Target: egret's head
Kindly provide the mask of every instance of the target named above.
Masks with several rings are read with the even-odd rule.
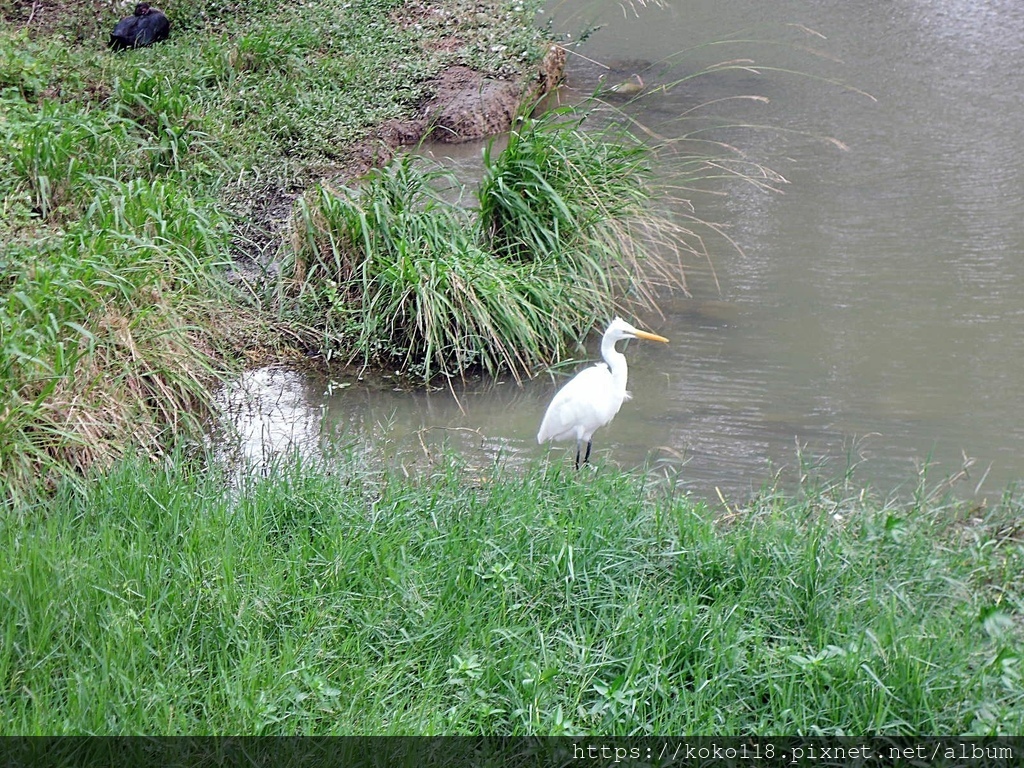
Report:
[[[616,341],[620,339],[637,338],[665,343],[669,341],[667,338],[638,329],[617,316],[609,325],[604,335],[605,339]]]

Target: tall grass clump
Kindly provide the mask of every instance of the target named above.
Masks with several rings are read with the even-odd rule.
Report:
[[[0,734],[594,734],[638,737],[653,734],[912,735],[1021,733],[1024,711],[1020,505],[1013,497],[983,513],[935,500],[916,510],[829,485],[785,497],[769,492],[724,517],[641,476],[600,469],[587,476],[546,463],[474,474],[449,455],[422,478],[366,468],[364,458],[340,457],[332,472],[300,462],[282,465],[230,495],[222,478],[177,457],[167,463],[127,460],[80,491],[61,487],[50,508],[30,508],[0,521],[0,582],[7,586],[0,618]]]
[[[557,303],[546,307],[552,315],[561,315],[560,332],[563,340],[579,338],[601,314],[633,310],[657,311],[656,293],[659,288],[675,289],[685,287],[681,254],[697,252],[701,244],[663,212],[669,194],[655,182],[654,166],[658,161],[658,148],[644,142],[619,123],[583,126],[591,118],[590,107],[552,109],[539,117],[523,119],[497,154],[492,143],[484,151],[484,173],[476,192],[481,239],[498,258],[516,263],[538,261],[552,270],[547,279],[561,282]]]
[[[0,98],[8,113],[0,128],[9,174],[0,185],[4,203],[25,198],[36,215],[52,224],[77,220],[109,179],[126,182],[141,178],[155,179],[179,171],[201,154],[208,157],[192,173],[201,179],[213,167],[223,167],[223,161],[211,148],[209,138],[189,109],[190,102],[171,78],[144,70],[136,70],[115,82],[111,99],[103,108],[94,104],[43,99],[38,104],[8,95]]]
[[[206,130],[193,96],[189,94],[186,85],[169,74],[138,68],[125,73],[115,81],[113,96],[108,106],[111,112],[128,120],[138,141],[133,162],[144,175],[153,176],[182,171],[186,165],[201,159],[197,167],[189,168],[199,182],[205,174],[224,168],[227,164],[214,149],[216,143]]]
[[[525,370],[560,341],[546,324],[548,307],[558,304],[560,284],[551,281],[553,269],[543,266],[527,269],[491,254],[480,246],[471,212],[451,202],[441,193],[456,183],[448,174],[418,165],[409,156],[371,173],[360,189],[339,191],[325,185],[301,202],[295,238],[295,275],[299,284],[299,301],[306,313],[317,316],[325,343],[375,363],[389,362],[425,379],[437,374],[457,375],[475,367],[493,372]]]
[[[6,258],[0,316],[0,466],[8,496],[18,497],[38,482],[108,464],[130,446],[158,454],[175,434],[197,434],[210,400],[209,383],[219,367],[218,331],[224,312],[209,297],[227,293],[221,277],[230,231],[214,201],[197,199],[173,180],[125,182],[111,182],[99,193],[80,222],[53,238],[12,246]]]
[[[619,134],[587,134],[563,109],[535,118],[523,117],[503,151],[485,151],[485,174],[476,191],[476,206],[466,208],[440,190],[459,186],[450,176],[405,157],[372,174],[360,188],[340,190],[324,185],[303,200],[298,208],[291,247],[294,283],[302,316],[321,333],[324,346],[368,362],[399,365],[405,373],[427,379],[436,375],[461,376],[474,369],[522,375],[559,357],[569,341],[585,336],[598,318],[637,304],[654,309],[654,288],[659,284],[681,285],[681,272],[670,267],[679,253],[678,230],[652,213],[649,163],[650,149]]]
[[[578,252],[610,246],[613,259],[628,241],[608,235],[617,228],[621,229],[651,201],[652,191],[645,182],[651,178],[651,150],[623,132],[612,139],[604,132],[588,133],[581,128],[584,118],[567,109],[553,111],[538,119],[528,119],[510,133],[506,145],[496,154],[491,143],[484,152],[485,173],[477,191],[481,229],[496,255],[515,260],[535,259],[548,254],[569,258]]]
[[[132,142],[129,122],[74,105],[53,101],[45,101],[37,107],[18,100],[8,100],[7,104],[11,109],[4,128],[4,145],[9,148],[9,161],[12,173],[7,192],[11,195],[19,183],[27,189],[33,208],[45,219],[61,208],[65,219],[73,214],[69,208],[79,209],[86,204],[94,189],[93,179],[98,176],[119,176],[118,165],[123,157],[131,155]]]

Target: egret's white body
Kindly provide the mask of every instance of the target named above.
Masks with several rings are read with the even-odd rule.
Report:
[[[581,447],[585,441],[587,445],[584,463],[589,460],[594,432],[611,421],[622,405],[630,396],[626,389],[628,369],[625,356],[615,349],[616,342],[623,339],[638,338],[667,343],[669,339],[637,329],[620,318],[615,318],[604,333],[601,345],[601,353],[604,361],[581,371],[557,392],[546,411],[537,436],[538,443],[574,439],[577,443],[576,466],[579,467]]]

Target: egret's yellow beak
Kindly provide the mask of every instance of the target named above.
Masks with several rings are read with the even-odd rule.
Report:
[[[643,331],[637,330],[635,333],[636,337],[647,340],[660,342],[665,343],[669,343],[669,340],[667,338],[654,334]]]

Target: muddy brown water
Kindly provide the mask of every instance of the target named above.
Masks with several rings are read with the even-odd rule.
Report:
[[[644,7],[616,2],[565,0],[547,5],[544,16],[571,41],[598,26],[569,58],[567,99],[640,73],[646,91],[619,107],[666,139],[689,134],[732,146],[786,178],[776,193],[739,181],[719,181],[691,197],[700,217],[720,223],[736,245],[708,240],[717,284],[707,266],[695,261],[687,272],[691,296],[663,297],[664,318],[641,316],[634,321],[672,339],[669,347],[633,342],[626,349],[634,398],[596,438],[595,451],[609,466],[671,468],[694,494],[740,501],[776,474],[792,483],[802,462],[824,463],[823,474],[837,477],[853,462],[855,478],[886,493],[912,489],[924,464],[933,483],[974,461],[959,491],[993,497],[1024,475],[1024,70],[1024,6],[1015,1],[902,0],[891,2],[701,0]],[[414,472],[446,445],[460,449],[470,466],[527,460],[549,452],[534,441],[541,414],[560,381],[544,374],[525,384],[482,381],[429,392],[405,389],[385,377],[372,382],[350,371],[330,381],[282,370],[255,371],[226,396],[242,454],[259,461],[296,447],[315,454],[326,441],[365,447]],[[438,149],[470,175],[481,147]],[[661,89],[694,72],[731,60],[753,60],[749,70],[722,69]],[[550,454],[553,461],[571,461],[566,445]]]

